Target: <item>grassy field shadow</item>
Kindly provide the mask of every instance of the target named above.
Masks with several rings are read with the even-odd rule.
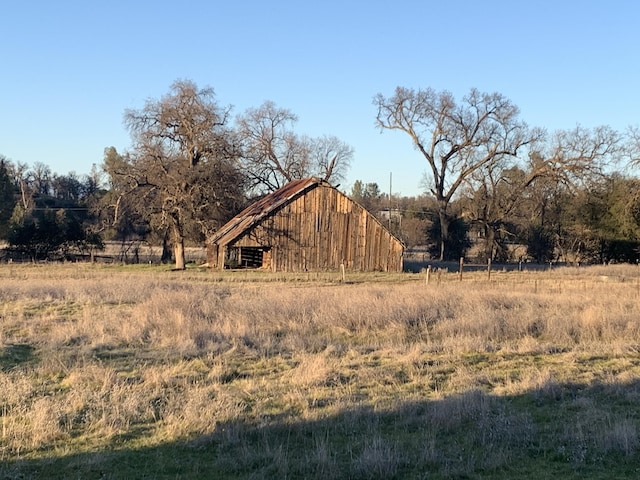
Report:
[[[140,449],[133,447],[146,430],[132,431],[127,438],[115,438],[109,450],[69,455],[52,453],[39,458],[0,463],[0,478],[97,479],[168,479],[349,478],[353,479],[396,478],[478,479],[551,478],[636,478],[640,469],[640,409],[636,401],[640,394],[640,382],[586,385],[548,383],[522,395],[498,396],[475,390],[435,400],[401,401],[392,408],[357,407],[345,409],[334,415],[314,420],[302,420],[293,413],[247,421],[240,419],[217,424],[215,429],[197,437]]]
[[[7,371],[20,366],[37,360],[36,348],[28,344],[6,344],[0,350],[0,371]]]

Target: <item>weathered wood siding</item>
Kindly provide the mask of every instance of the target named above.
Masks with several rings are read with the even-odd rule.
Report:
[[[362,271],[402,271],[403,245],[388,232],[380,222],[362,207],[337,190],[327,185],[320,184],[288,202],[252,227],[227,247],[263,247],[269,249],[268,257],[271,264],[264,267],[279,271],[295,271],[337,269],[343,262],[346,269]],[[217,252],[219,265],[224,252]]]

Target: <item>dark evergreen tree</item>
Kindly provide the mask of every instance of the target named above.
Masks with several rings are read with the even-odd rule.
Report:
[[[16,201],[16,196],[17,192],[11,178],[8,169],[8,161],[4,157],[0,155],[0,240],[6,240],[9,229],[9,221],[15,207]]]
[[[468,225],[460,217],[453,217],[448,219],[448,224],[449,232],[447,242],[447,248],[445,251],[445,255],[442,259],[445,261],[456,261],[463,257],[470,246],[468,235]],[[442,238],[440,231],[440,216],[437,212],[433,212],[436,214],[432,216],[432,222],[428,229],[427,234],[428,238],[436,240],[429,244],[429,252],[431,256],[437,258],[443,250],[441,246]]]

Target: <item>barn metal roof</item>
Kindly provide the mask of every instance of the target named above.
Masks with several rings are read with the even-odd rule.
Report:
[[[330,185],[325,181],[314,177],[292,181],[278,190],[267,195],[252,204],[244,210],[222,227],[216,233],[208,242],[223,245],[228,244],[243,234],[246,230],[278,208],[305,191],[319,185],[323,184]]]

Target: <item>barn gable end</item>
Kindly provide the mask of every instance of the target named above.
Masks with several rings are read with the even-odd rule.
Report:
[[[315,178],[309,178],[292,182],[250,206],[220,229],[207,243],[208,262],[211,267],[221,269],[226,267],[253,267],[275,271],[337,270],[343,263],[346,269],[361,271],[402,271],[403,245],[368,211],[326,182]]]

